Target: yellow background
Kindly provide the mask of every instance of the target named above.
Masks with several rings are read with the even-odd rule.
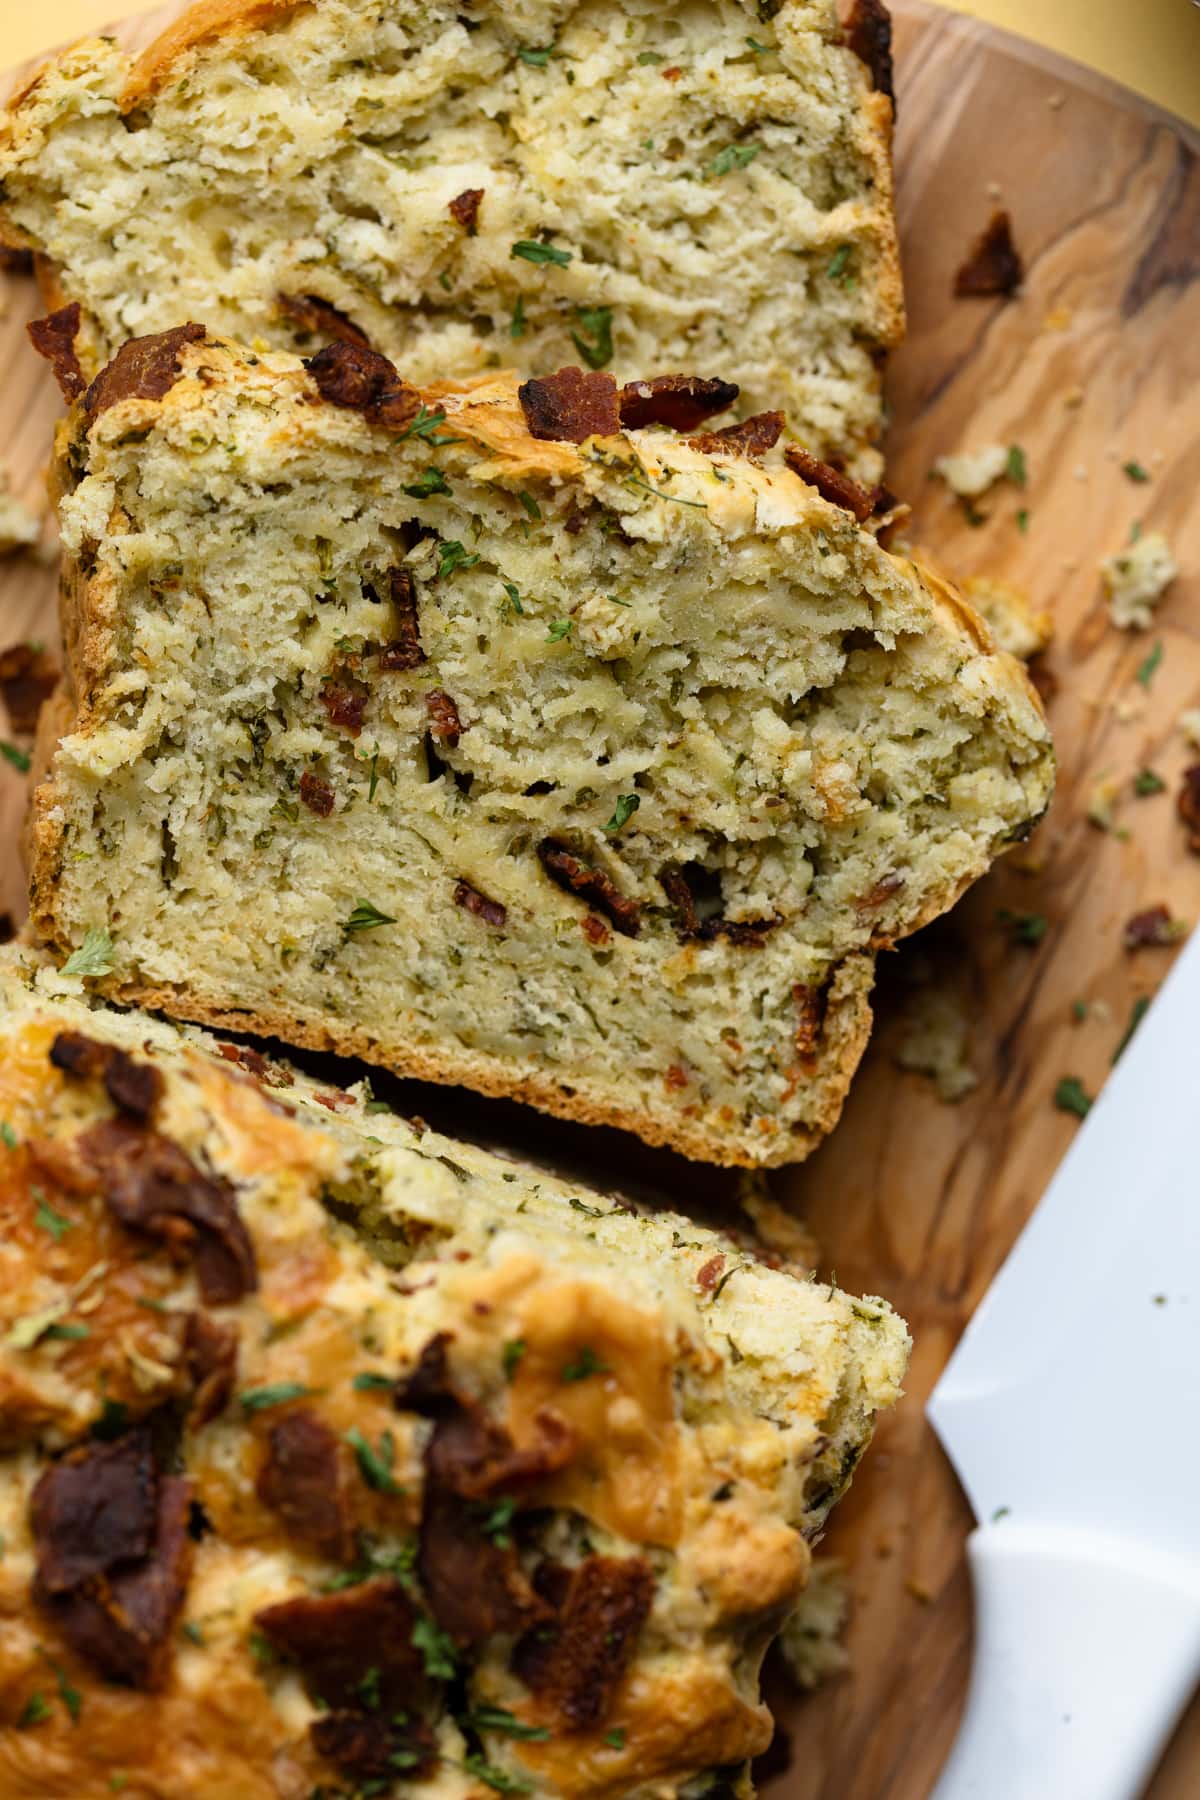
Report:
[[[1110,75],[1200,126],[1200,8],[1188,0],[949,0],[955,9],[1021,33]],[[0,59],[7,64],[18,63],[44,49],[96,28],[124,10],[137,10],[133,0],[124,9],[121,0],[0,0]]]

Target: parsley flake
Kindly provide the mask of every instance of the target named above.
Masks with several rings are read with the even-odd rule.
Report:
[[[463,1728],[481,1733],[488,1731],[496,1732],[518,1740],[533,1741],[546,1741],[551,1734],[546,1727],[527,1724],[506,1709],[498,1707],[480,1707],[459,1718],[458,1722]]]
[[[753,53],[757,55],[772,53],[772,47],[758,42],[755,38],[749,36],[744,40]]]
[[[510,319],[509,330],[510,337],[514,342],[523,338],[527,330],[524,295],[519,295],[514,305]]]
[[[520,490],[517,495],[530,519],[540,520],[542,516],[538,501],[526,490]]]
[[[353,1378],[352,1386],[357,1391],[379,1391],[392,1389],[395,1385],[394,1377],[375,1371],[362,1371]]]
[[[651,50],[645,50],[638,54],[636,60],[639,65],[644,66],[660,65],[666,60],[665,56]]]
[[[0,739],[0,753],[19,773],[27,773],[31,766],[31,755],[8,740]]]
[[[572,632],[574,620],[568,617],[554,619],[550,624],[547,633],[546,642],[560,642]]]
[[[1149,996],[1141,995],[1134,1000],[1128,1024],[1112,1056],[1112,1064],[1116,1063],[1124,1052],[1149,1009],[1150,1001]]]
[[[500,1549],[511,1548],[512,1540],[510,1529],[516,1508],[516,1501],[509,1497],[503,1497],[488,1508],[482,1522],[482,1531]]]
[[[555,52],[556,44],[552,43],[548,46],[540,47],[518,46],[517,53],[520,60],[529,67],[544,69]]]
[[[73,1724],[78,1725],[83,1706],[83,1695],[71,1685],[61,1665],[43,1651],[46,1662],[54,1674],[59,1695]]]
[[[1147,768],[1139,771],[1134,780],[1134,790],[1136,795],[1143,797],[1155,795],[1164,791],[1166,784],[1160,776],[1153,770]]]
[[[182,1634],[193,1644],[199,1647],[204,1647],[206,1640],[202,1627],[196,1621],[185,1621],[181,1627]]]
[[[514,1378],[517,1368],[527,1351],[527,1342],[523,1337],[505,1341],[502,1351],[502,1364],[506,1379],[510,1381]]]
[[[1028,508],[1022,508],[1017,511],[1016,517],[1018,528],[1022,534],[1027,534],[1030,520],[1030,513]]]
[[[81,1341],[90,1337],[90,1327],[82,1323],[67,1323],[56,1321],[47,1326],[43,1334],[46,1339],[65,1341]]]
[[[640,808],[640,796],[635,793],[619,795],[612,815],[602,828],[606,833],[612,835],[620,832],[630,818]]]
[[[501,603],[503,616],[507,617],[511,614],[523,615],[524,611],[519,590],[513,583],[506,580],[501,582],[507,597],[505,601]]]
[[[422,1656],[425,1672],[431,1679],[452,1680],[457,1672],[456,1652],[453,1640],[429,1616],[421,1615],[415,1620],[411,1636],[411,1643]]]
[[[565,1365],[561,1370],[561,1378],[564,1382],[573,1383],[585,1380],[595,1375],[611,1373],[610,1367],[599,1360],[591,1346],[585,1345],[580,1347],[576,1360]]]
[[[413,421],[393,440],[393,444],[399,444],[410,438],[417,438],[427,442],[436,447],[453,444],[459,441],[450,436],[439,435],[437,428],[445,422],[446,416],[442,409],[428,410],[421,404]]]
[[[243,1412],[252,1413],[269,1409],[298,1399],[312,1396],[317,1390],[296,1381],[285,1381],[244,1391],[239,1398]]]
[[[342,930],[347,935],[368,931],[397,922],[392,916],[384,914],[369,901],[364,899],[359,899],[347,920],[343,923]]]
[[[442,471],[435,467],[430,467],[423,472],[415,482],[403,486],[402,491],[408,496],[419,499],[437,495],[450,495],[451,490]]]
[[[44,1722],[52,1716],[52,1706],[41,1691],[35,1691],[27,1700],[17,1720],[17,1728],[23,1730]]]
[[[0,1140],[9,1150],[15,1150],[18,1146],[18,1137],[8,1120],[0,1121]]]
[[[840,281],[844,277],[854,247],[847,241],[838,246],[827,267],[826,273],[831,280]]]
[[[574,329],[571,333],[572,341],[580,355],[592,370],[604,369],[612,360],[614,352],[612,328],[613,309],[609,306],[578,307],[576,314],[586,338]]]
[[[1022,446],[1014,444],[1008,447],[1005,475],[1010,482],[1023,489],[1027,484],[1028,472],[1026,454]]]
[[[395,1444],[393,1434],[386,1430],[381,1434],[378,1450],[374,1449],[357,1426],[346,1432],[346,1441],[355,1452],[360,1470],[367,1484],[378,1491],[396,1495],[403,1491],[394,1480],[392,1473],[395,1456]]]
[[[607,1746],[619,1750],[625,1748],[626,1736],[624,1729],[619,1727],[614,1727],[605,1733],[603,1740]]]
[[[85,933],[83,942],[69,957],[61,969],[62,974],[83,977],[99,977],[110,973],[115,963],[113,943],[107,932],[98,928],[89,928]]]
[[[1148,691],[1150,687],[1154,676],[1163,659],[1164,649],[1162,641],[1158,640],[1138,669],[1135,676],[1136,681]]]
[[[480,1754],[470,1754],[464,1758],[462,1768],[496,1792],[502,1794],[530,1794],[533,1790],[533,1783],[525,1777],[510,1773],[489,1763]]]
[[[1055,1089],[1053,1099],[1055,1107],[1082,1120],[1086,1118],[1093,1103],[1079,1078],[1072,1076],[1061,1078]]]
[[[514,242],[511,247],[509,259],[521,259],[539,266],[552,265],[566,268],[573,259],[573,252],[548,243],[527,239]]]
[[[45,1200],[40,1199],[35,1212],[34,1222],[36,1226],[50,1234],[57,1243],[67,1232],[74,1228],[75,1221],[69,1219],[55,1211]]]
[[[438,577],[444,578],[452,574],[456,569],[473,567],[481,560],[479,554],[468,552],[459,540],[444,540],[439,547]]]
[[[1148,483],[1151,479],[1149,472],[1134,458],[1122,464],[1123,473],[1133,482],[1139,484]]]
[[[746,169],[759,153],[762,146],[758,144],[728,145],[716,155],[707,166],[705,174],[713,178],[720,178],[735,170]]]
[[[1013,913],[1006,909],[1000,909],[996,917],[1009,927],[1011,940],[1015,944],[1034,947],[1043,940],[1048,929],[1048,920],[1044,915],[1033,913]]]

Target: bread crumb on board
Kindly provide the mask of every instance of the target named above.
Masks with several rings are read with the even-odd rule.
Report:
[[[893,1051],[895,1062],[903,1069],[930,1077],[942,1102],[957,1103],[978,1086],[981,1078],[969,1062],[970,1021],[960,994],[936,984],[918,987],[905,1006],[902,1033]]]
[[[1009,451],[1006,446],[994,444],[937,458],[933,465],[933,473],[944,481],[954,494],[963,498],[977,498],[1008,472]]]
[[[1114,625],[1122,629],[1147,629],[1152,622],[1153,610],[1178,573],[1178,567],[1166,538],[1162,533],[1154,532],[1143,536],[1101,564],[1101,572],[1109,597],[1110,616]]]
[[[974,577],[965,582],[964,593],[985,621],[1001,649],[1025,661],[1044,651],[1053,639],[1052,615],[1045,609],[1035,609],[1028,597],[1021,590],[986,577]]]
[[[850,1666],[850,1657],[842,1638],[849,1612],[850,1595],[844,1565],[835,1558],[818,1558],[813,1564],[808,1584],[797,1606],[784,1624],[779,1642],[785,1665],[799,1688],[810,1692]]]

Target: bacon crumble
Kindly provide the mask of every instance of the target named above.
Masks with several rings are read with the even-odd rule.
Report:
[[[547,377],[530,379],[519,387],[518,396],[530,433],[535,439],[581,443],[591,436],[613,436],[621,429],[615,377],[603,371],[586,372],[576,366],[568,366]]]
[[[344,312],[319,296],[310,294],[291,295],[280,292],[276,297],[277,306],[299,330],[305,332],[323,333],[336,341],[370,349],[369,338]]]
[[[1022,261],[1013,241],[1010,215],[1005,210],[997,210],[956,274],[954,292],[958,297],[1012,297],[1021,286],[1024,276]]]
[[[301,801],[310,812],[319,817],[326,818],[333,813],[335,802],[335,790],[329,782],[310,769],[305,769],[300,776],[299,793]]]
[[[890,98],[895,112],[894,69],[892,51],[892,23],[889,11],[883,0],[855,0],[845,27],[845,43],[868,69],[874,89]]]
[[[207,334],[204,325],[190,322],[167,331],[131,340],[123,345],[109,363],[95,378],[87,390],[82,405],[91,421],[113,406],[126,399],[158,400],[164,397],[180,376],[179,355],[186,344],[203,340]]]
[[[835,505],[850,512],[861,525],[873,514],[876,502],[876,493],[866,491],[841,471],[813,456],[799,445],[789,444],[784,448],[784,459],[790,469],[809,485],[817,489],[823,498]]]
[[[309,1725],[310,1740],[319,1754],[357,1782],[385,1781],[390,1792],[397,1774],[402,1771],[406,1782],[421,1779],[433,1773],[439,1761],[435,1736],[426,1720],[408,1720],[403,1713],[392,1719],[375,1712],[358,1712],[340,1709],[322,1715]]]
[[[381,1713],[394,1713],[428,1697],[422,1657],[411,1641],[417,1615],[400,1581],[384,1576],[327,1594],[304,1594],[258,1610],[253,1621],[277,1652],[297,1664],[308,1692],[332,1709],[362,1710],[362,1683],[372,1669],[378,1670],[378,1702]]]
[[[52,1065],[70,1076],[81,1079],[101,1078],[110,1100],[123,1112],[140,1122],[147,1120],[165,1091],[161,1072],[147,1063],[140,1063],[116,1046],[100,1042],[74,1030],[57,1033],[48,1056]]]
[[[481,203],[485,195],[485,189],[467,189],[450,200],[447,207],[455,222],[463,228],[468,236],[472,237],[477,234],[479,212]]]
[[[440,690],[434,690],[425,694],[425,705],[430,717],[430,731],[433,737],[451,749],[457,749],[464,728],[461,722],[456,703],[451,696]]]
[[[453,895],[454,903],[491,926],[502,929],[507,923],[507,909],[502,903],[489,898],[464,880],[459,880],[456,884]]]
[[[379,651],[378,666],[382,671],[393,672],[415,669],[426,660],[419,633],[419,617],[415,585],[411,572],[401,565],[388,571],[390,598],[395,616],[396,637]]]
[[[331,679],[322,683],[319,695],[320,701],[333,725],[345,730],[352,737],[358,737],[361,733],[368,697],[366,689]]]
[[[735,921],[716,915],[701,919],[697,910],[692,890],[683,872],[677,868],[667,866],[659,876],[660,883],[675,914],[676,933],[682,942],[692,941],[710,943],[722,938],[735,945],[747,947],[762,947],[764,934],[780,924],[780,919]]]
[[[257,1498],[280,1518],[290,1533],[337,1561],[349,1560],[355,1552],[355,1526],[352,1502],[352,1473],[346,1449],[334,1431],[307,1408],[291,1409],[271,1425],[268,1433],[267,1454],[256,1481]]]
[[[801,982],[793,986],[793,998],[797,1012],[797,1025],[794,1037],[795,1049],[802,1060],[807,1061],[816,1056],[823,1029],[827,1000],[826,990],[814,988]]]
[[[321,399],[340,407],[361,412],[368,422],[397,430],[405,428],[416,418],[421,404],[419,390],[402,378],[390,360],[366,345],[342,341],[331,343],[303,363],[315,382]]]
[[[704,1293],[712,1293],[716,1286],[725,1268],[726,1258],[723,1253],[717,1253],[707,1261],[695,1272],[695,1285]]]
[[[538,845],[537,854],[547,875],[563,890],[579,897],[605,915],[615,930],[626,936],[635,937],[640,933],[640,907],[637,902],[623,895],[607,874],[586,864],[555,839],[545,839]]]
[[[692,436],[688,441],[692,447],[709,455],[736,454],[752,458],[760,457],[775,446],[786,424],[785,414],[781,411],[768,411],[753,415],[743,421],[716,431]]]
[[[609,1709],[617,1688],[634,1655],[637,1640],[653,1603],[655,1582],[649,1564],[641,1557],[619,1558],[594,1554],[574,1569],[544,1564],[534,1579],[539,1592],[555,1606],[555,1622],[524,1637],[514,1651],[512,1668],[544,1705],[553,1709],[567,1729],[590,1730],[602,1722]]]
[[[34,349],[50,363],[64,400],[70,405],[86,390],[87,382],[75,345],[81,322],[81,308],[79,302],[72,302],[43,318],[30,321],[26,329]]]
[[[200,1311],[187,1314],[184,1338],[184,1366],[193,1385],[190,1413],[193,1428],[198,1428],[218,1416],[230,1402],[236,1381],[239,1335],[236,1326],[220,1324]]]
[[[1125,923],[1122,934],[1123,946],[1130,951],[1146,947],[1169,947],[1179,942],[1181,934],[1179,923],[1174,919],[1166,906],[1161,904],[1132,915]]]
[[[740,390],[737,384],[714,378],[705,378],[684,374],[670,374],[627,383],[620,391],[618,402],[621,427],[628,430],[659,426],[685,433],[694,432],[707,418],[727,410],[737,398]]]

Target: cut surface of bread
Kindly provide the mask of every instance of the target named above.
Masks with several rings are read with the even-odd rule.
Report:
[[[939,914],[1045,808],[1053,772],[1047,727],[1024,673],[952,591],[888,555],[854,518],[768,454],[752,460],[728,440],[617,422],[629,408],[606,375],[556,377],[523,391],[506,375],[414,393],[351,350],[324,351],[310,372],[295,357],[181,335],[128,349],[73,412],[59,443],[70,723],[35,798],[32,917],[41,936],[65,954],[96,930],[112,939],[105,993],[525,1100],[568,1117],[615,1124],[705,1160],[753,1165],[800,1159],[835,1121],[867,1034],[873,951]],[[525,412],[542,417],[582,384],[608,434],[576,442],[533,437]],[[696,403],[696,387],[632,397],[638,416]]]
[[[686,368],[741,384],[744,411],[782,405],[810,450],[844,456],[866,481],[879,476],[880,352],[898,340],[904,324],[890,169],[891,103],[840,33],[832,0],[700,0],[663,6],[656,0],[444,0],[319,0],[307,5],[204,1],[136,61],[102,40],[77,45],[16,95],[0,129],[1,230],[38,252],[55,299],[83,303],[92,373],[127,339],[197,319],[239,338],[285,348],[358,333],[420,383],[501,365],[536,373],[581,357],[626,379]]]
[[[802,1593],[821,1526],[903,1380],[909,1337],[891,1309],[769,1265],[752,1246],[403,1123],[360,1086],[346,1093],[199,1032],[88,1004],[80,984],[8,949],[0,955],[0,1611],[0,1787],[7,1800],[108,1800],[115,1775],[145,1800],[307,1800],[314,1794],[431,1794],[473,1800],[495,1792],[598,1799],[749,1792],[740,1767],[771,1738],[757,1678],[764,1649]]]

